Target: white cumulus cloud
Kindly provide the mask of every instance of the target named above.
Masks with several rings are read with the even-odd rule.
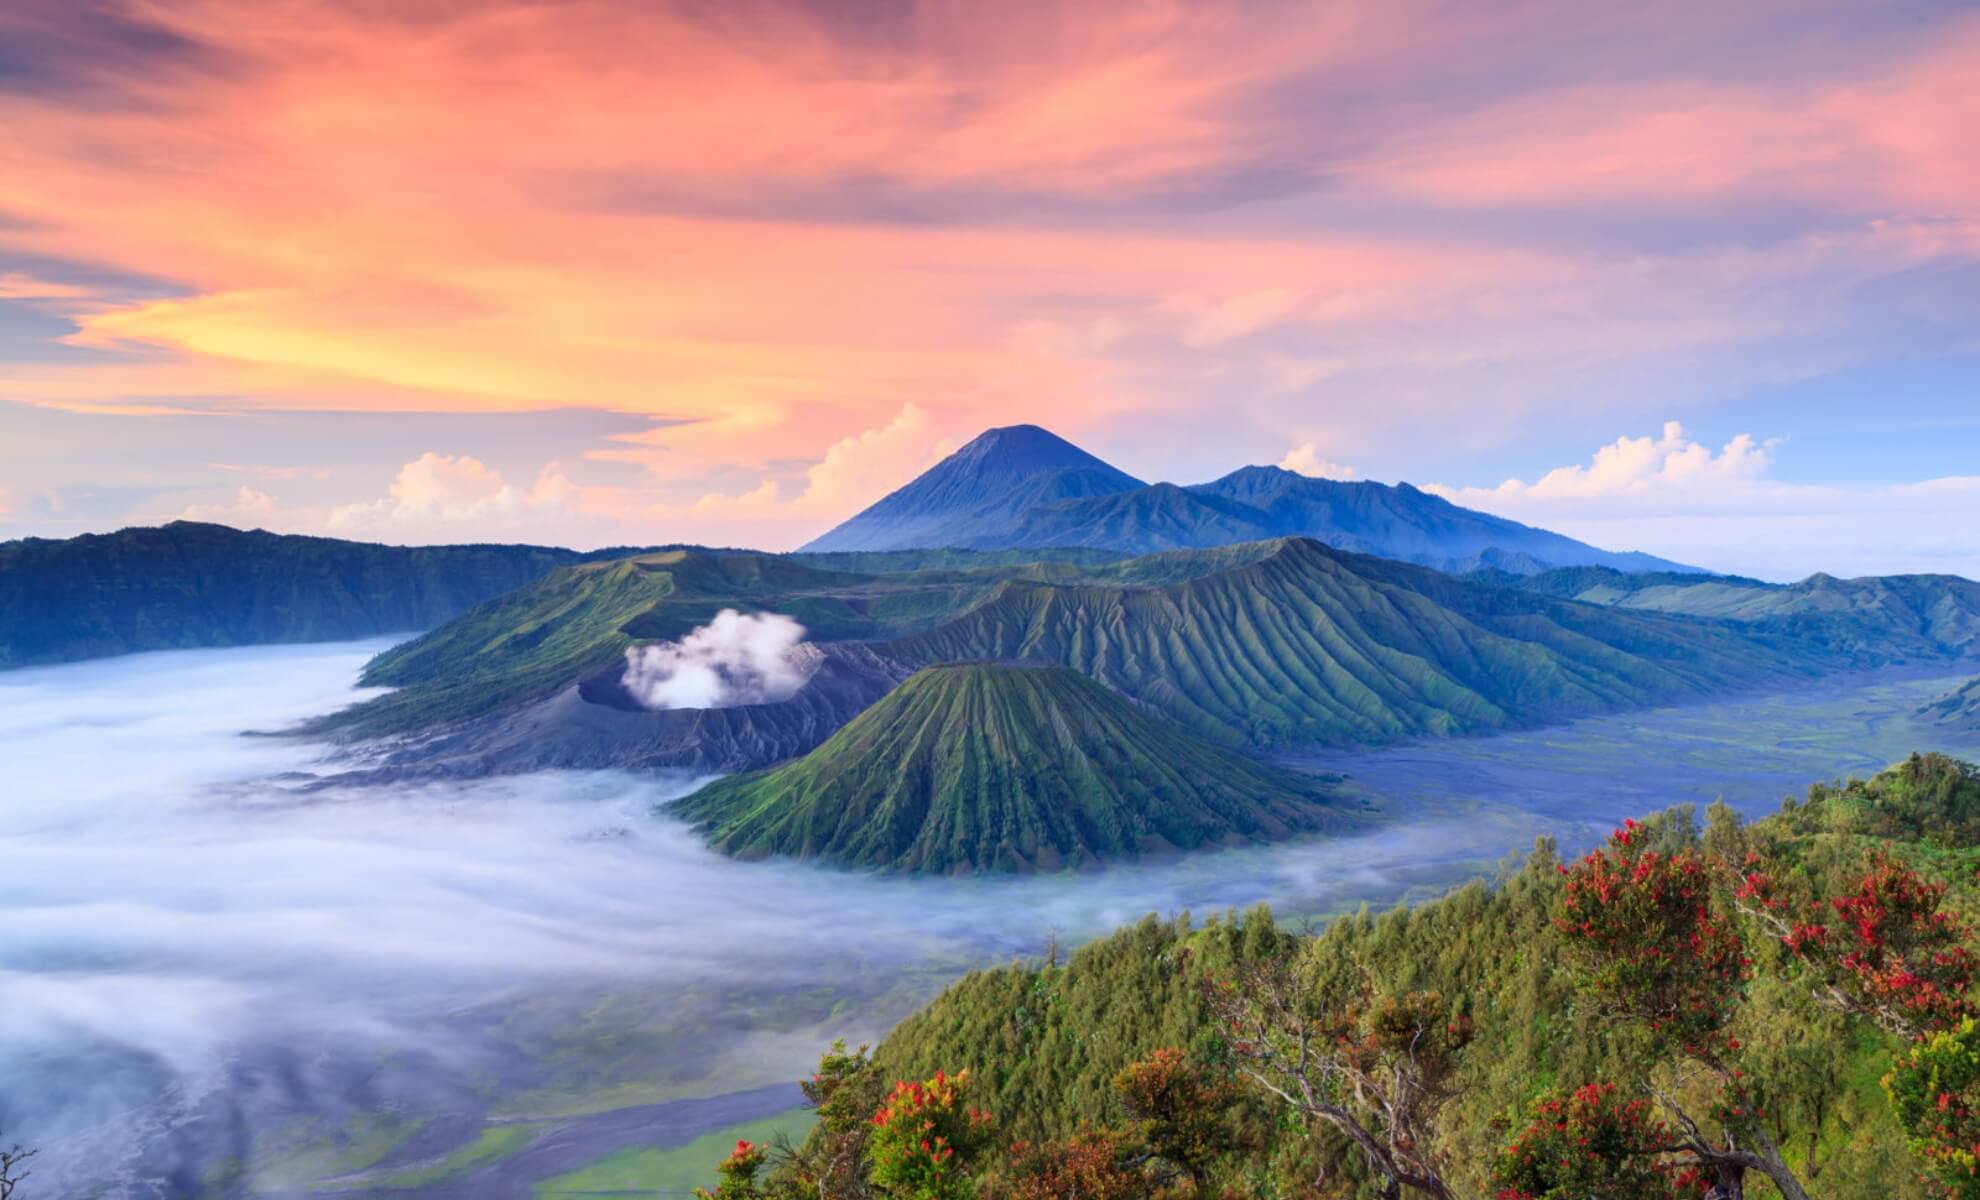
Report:
[[[1792,482],[1772,475],[1783,442],[1739,434],[1716,449],[1690,438],[1679,422],[1670,421],[1657,436],[1624,436],[1599,448],[1587,462],[1554,468],[1531,482],[1514,477],[1489,488],[1431,484],[1424,489],[1461,505],[1533,523],[1609,549],[1645,551],[1712,570],[1792,580],[1819,571],[1842,575],[1944,572],[1980,578],[1980,476],[1957,476],[1886,485],[1842,485]]]
[[[817,666],[817,652],[804,644],[805,628],[791,617],[776,613],[748,614],[725,608],[708,624],[696,628],[680,641],[628,648],[623,683],[629,693],[647,709],[716,708],[772,702],[789,698],[801,689]]]
[[[1310,477],[1345,481],[1357,479],[1360,475],[1354,467],[1329,460],[1320,455],[1314,442],[1307,442],[1293,448],[1276,464],[1282,469]]]

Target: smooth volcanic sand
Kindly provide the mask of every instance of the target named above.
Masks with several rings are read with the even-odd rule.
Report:
[[[1428,894],[1524,849],[1543,830],[1584,842],[1625,815],[1718,794],[1755,811],[1817,778],[1870,770],[1918,745],[1980,753],[1930,736],[1906,715],[1951,679],[1854,679],[1804,693],[1593,720],[1554,730],[1309,758],[1386,801],[1395,819],[1363,836],[1209,854],[1079,877],[908,881],[719,858],[652,807],[695,781],[600,772],[542,774],[445,786],[304,789],[322,749],[284,738],[246,737],[343,704],[374,642],[156,654],[0,674],[0,928],[0,1129],[43,1148],[35,1184],[49,1194],[195,1195],[234,1182],[264,1196],[335,1195],[444,1162],[492,1128],[525,1123],[532,1137],[495,1139],[514,1151],[429,1194],[523,1195],[532,1181],[637,1144],[666,1144],[790,1106],[789,1086],[833,1036],[870,1040],[965,969],[1093,936],[1146,913],[1212,912],[1262,901],[1304,915]]]

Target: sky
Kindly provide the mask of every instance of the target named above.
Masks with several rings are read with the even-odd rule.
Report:
[[[1946,4],[1464,2],[1044,3],[502,0],[14,0],[0,8],[0,536],[59,536],[184,517],[393,542],[516,540],[585,546],[682,541],[787,549],[850,515],[987,426],[1037,421],[1140,477],[1198,483],[1247,463],[1432,487],[1455,500],[1594,541],[1765,577],[1980,569],[1980,144],[1980,5]]]

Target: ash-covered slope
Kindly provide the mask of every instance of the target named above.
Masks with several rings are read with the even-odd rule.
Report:
[[[644,709],[626,693],[617,664],[541,698],[477,718],[451,723],[429,735],[385,742],[370,753],[370,764],[357,779],[395,781],[518,773],[550,769],[682,770],[713,773],[749,770],[790,759],[813,749],[906,679],[913,669],[858,643],[827,643],[808,647],[810,677],[794,695],[781,700],[712,708]]]
[[[971,663],[923,669],[811,753],[771,770],[720,780],[669,807],[705,831],[718,849],[741,856],[781,855],[915,873],[1057,870],[1156,852],[1263,840],[1345,823],[1349,809],[1333,805],[1320,780],[1276,769],[1180,733],[1078,673],[1066,669]]]

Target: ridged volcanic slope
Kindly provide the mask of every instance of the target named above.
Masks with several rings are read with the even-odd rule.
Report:
[[[1164,713],[1199,735],[1257,745],[1344,743],[1488,730],[1677,699],[1814,671],[1815,661],[1792,646],[1763,644],[1729,625],[1569,603],[1523,592],[1468,584],[1425,568],[1339,552],[1306,539],[1287,540],[1208,552],[1231,563],[1227,569],[1147,586],[1013,582],[956,620],[885,646],[891,656],[918,663],[970,660],[1033,661],[1066,665]],[[1198,566],[1204,551],[1136,559],[1116,571],[1121,577],[1161,579],[1165,560]]]
[[[1164,850],[1266,840],[1346,822],[1349,810],[1332,806],[1320,780],[1282,771],[1181,733],[1076,672],[1061,668],[971,663],[924,668],[805,757],[769,770],[721,779],[672,805],[673,811],[701,828],[719,850],[740,856],[782,855],[916,873],[1054,870]]]

